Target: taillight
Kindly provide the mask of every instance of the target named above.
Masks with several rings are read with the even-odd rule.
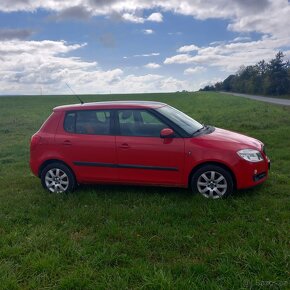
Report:
[[[30,148],[33,149],[39,144],[41,140],[41,136],[40,136],[36,134],[38,133],[34,134],[31,138]]]

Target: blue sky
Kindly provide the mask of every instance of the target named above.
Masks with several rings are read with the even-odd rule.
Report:
[[[269,60],[281,49],[289,59],[290,53],[290,19],[290,9],[288,1],[280,0],[237,0],[233,1],[219,0],[214,1],[176,0],[161,1],[145,0],[74,0],[68,1],[46,0],[1,0],[0,8],[0,94],[37,94],[68,93],[66,82],[79,93],[99,93],[162,92],[184,90],[194,91],[208,84],[214,83],[237,71],[243,65],[253,64],[262,59]]]

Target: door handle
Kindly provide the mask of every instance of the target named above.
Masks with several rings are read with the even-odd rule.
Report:
[[[65,142],[64,140],[62,144],[66,146],[68,146],[72,145],[71,141],[69,140],[65,140]]]
[[[120,145],[120,148],[125,149],[131,148],[130,147],[127,143],[123,143]]]

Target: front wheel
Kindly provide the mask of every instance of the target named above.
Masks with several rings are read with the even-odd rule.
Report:
[[[191,181],[191,187],[194,192],[198,192],[207,198],[216,199],[225,197],[233,193],[233,179],[231,175],[228,171],[221,167],[216,165],[205,165],[197,170],[193,175]]]
[[[60,193],[73,191],[76,185],[75,177],[74,176],[70,169],[65,165],[61,163],[56,162],[54,163],[49,164],[42,170],[41,175],[41,180],[43,187],[53,193]]]

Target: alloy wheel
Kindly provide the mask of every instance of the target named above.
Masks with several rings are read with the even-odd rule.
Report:
[[[50,191],[54,193],[60,193],[64,192],[68,189],[69,183],[69,178],[67,174],[62,170],[58,168],[53,168],[49,170],[48,170],[46,174],[45,175],[45,184],[47,188]]]
[[[197,184],[197,188],[200,193],[207,198],[217,199],[223,197],[227,191],[228,185],[225,177],[220,173],[216,171],[206,171],[198,177]]]

